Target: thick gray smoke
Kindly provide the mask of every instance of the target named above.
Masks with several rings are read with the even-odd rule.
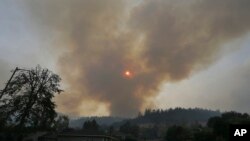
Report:
[[[221,46],[228,41],[244,35],[250,30],[250,0],[222,0],[218,1],[204,0],[191,0],[187,1],[175,0],[145,0],[133,5],[133,1],[109,0],[47,0],[45,1],[31,1],[27,3],[32,14],[33,20],[46,29],[56,30],[61,34],[62,38],[61,42],[65,42],[67,51],[60,57],[58,65],[61,71],[62,76],[69,86],[65,94],[57,99],[59,109],[63,112],[79,115],[87,111],[91,112],[98,111],[98,104],[103,104],[108,110],[111,115],[128,116],[134,115],[140,110],[151,104],[150,99],[157,95],[159,86],[164,82],[171,81],[179,81],[186,78],[197,70],[199,70],[209,65],[218,57]],[[124,77],[124,70],[130,70],[132,74],[131,78]],[[55,47],[55,49],[60,49],[60,47]]]

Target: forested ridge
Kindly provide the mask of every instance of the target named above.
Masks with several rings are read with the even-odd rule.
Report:
[[[128,121],[134,124],[182,124],[186,123],[186,124],[198,122],[202,122],[206,123],[209,118],[211,117],[218,116],[221,114],[219,110],[215,111],[206,109],[198,108],[171,108],[166,110],[160,109],[146,109],[144,113],[139,112],[137,117],[128,119],[129,118],[115,117],[110,116],[102,117],[81,117],[70,121],[70,126],[73,127],[81,127],[81,126],[84,122],[88,120],[95,119],[99,125],[110,125],[114,124],[114,126],[117,126],[122,124]]]
[[[137,117],[129,120],[129,122],[133,123],[134,124],[170,124],[168,125],[175,124],[189,124],[197,122],[202,123],[202,122],[206,123],[208,119],[212,117],[221,115],[220,111],[219,110],[215,111],[206,109],[198,108],[181,108],[177,107],[179,108],[172,108],[164,110],[160,109],[146,109],[144,113],[139,113]]]

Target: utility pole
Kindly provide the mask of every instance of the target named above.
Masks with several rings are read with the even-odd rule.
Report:
[[[1,93],[0,98],[1,99],[4,94],[5,93],[7,89],[9,84],[14,76],[16,72],[21,70],[24,71],[28,71],[30,70],[20,69],[17,67],[16,67],[12,74],[10,78],[6,84],[4,89],[3,89]]]

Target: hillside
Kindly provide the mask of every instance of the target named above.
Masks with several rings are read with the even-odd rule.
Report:
[[[77,119],[71,120],[70,121],[69,126],[73,128],[82,128],[83,123],[88,120],[92,120],[95,119],[99,125],[101,125],[108,126],[113,125],[117,127],[128,121],[134,124],[141,125],[160,124],[165,125],[180,124],[190,124],[198,122],[199,123],[206,123],[209,118],[212,117],[221,115],[220,111],[216,111],[198,108],[191,108],[187,109],[183,108],[173,108],[175,109],[170,108],[165,110],[160,109],[156,109],[152,110],[147,108],[143,114],[139,114],[136,118],[128,119],[120,117],[107,117],[109,116],[103,117],[81,117]]]
[[[190,109],[180,108],[177,108],[173,109],[169,109],[163,110],[159,109],[153,110],[149,109],[145,110],[144,114],[139,114],[137,118],[125,120],[121,122],[118,122],[113,125],[118,126],[119,126],[128,121],[129,122],[133,124],[142,125],[149,125],[158,124],[165,125],[182,124],[205,123],[206,123],[209,118],[212,117],[221,115],[220,111],[216,111],[198,108],[192,108],[194,109],[188,108]]]
[[[77,119],[70,120],[69,125],[69,127],[76,128],[82,128],[84,122],[88,120],[92,120],[95,119],[98,124],[104,126],[109,126],[116,122],[120,122],[126,119],[124,118],[119,117],[115,117],[109,116],[111,117],[106,116],[104,117],[81,117]]]

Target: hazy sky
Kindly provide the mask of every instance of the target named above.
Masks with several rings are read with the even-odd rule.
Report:
[[[0,89],[11,75],[10,70],[17,66],[27,68],[34,67],[38,64],[60,74],[65,92],[61,95],[56,97],[57,111],[75,116],[84,115],[101,115],[134,116],[141,110],[148,108],[195,107],[225,110],[233,110],[250,113],[250,33],[250,0],[223,0],[219,1],[203,0],[191,0],[187,1],[175,0],[147,0],[143,1],[97,0],[46,0],[42,1],[36,0],[0,0]],[[131,76],[124,75],[125,71],[130,71]]]

